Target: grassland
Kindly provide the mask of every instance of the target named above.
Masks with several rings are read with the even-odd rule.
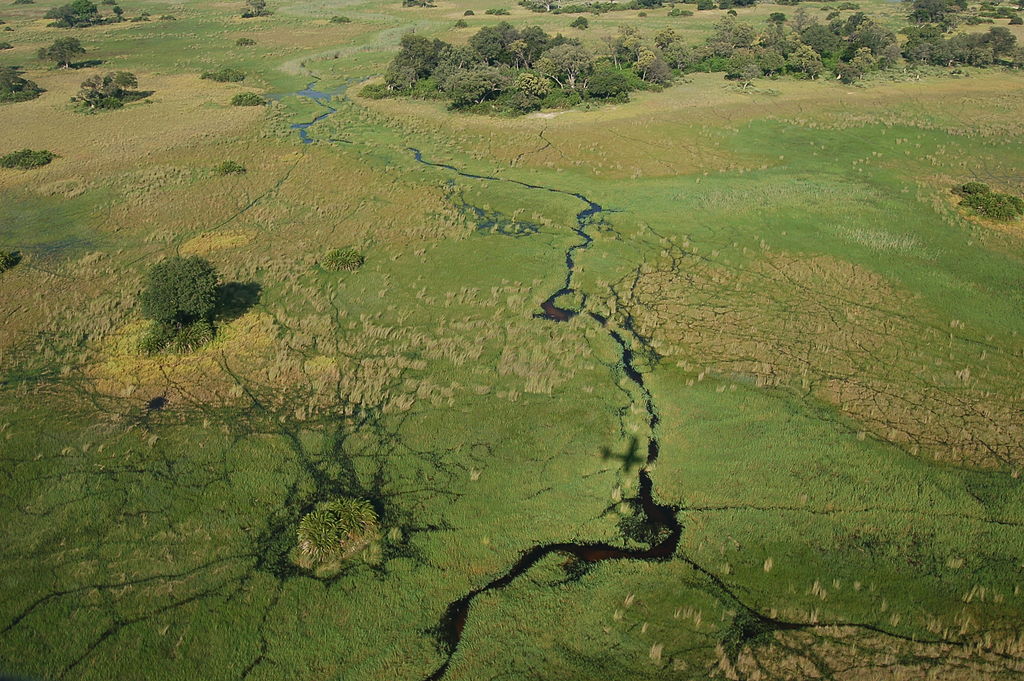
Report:
[[[494,19],[479,0],[403,9],[398,2],[270,2],[271,17],[242,20],[239,3],[125,2],[128,17],[148,10],[153,20],[62,31],[41,18],[53,1],[0,7],[13,48],[0,53],[0,65],[19,65],[47,91],[36,100],[0,106],[0,150],[49,149],[59,157],[36,171],[0,170],[0,249],[21,251],[23,262],[0,276],[0,457],[5,482],[0,497],[0,672],[45,679],[426,679],[448,660],[445,679],[1016,679],[1024,673],[1022,618],[1024,341],[1024,224],[981,221],[960,211],[949,187],[972,178],[1019,195],[1024,187],[1023,77],[1019,71],[925,69],[852,86],[821,81],[768,80],[745,92],[707,73],[620,105],[506,118],[452,114],[439,102],[362,99],[355,84],[380,75],[408,29],[458,43]],[[234,293],[211,344],[191,354],[141,355],[137,294],[147,267],[175,252],[208,257]],[[587,562],[555,552],[513,582],[474,599],[457,648],[447,649],[438,627],[447,606],[502,575],[533,546],[603,542],[634,549],[652,541],[637,508],[640,464],[621,455],[652,438],[661,452],[647,468],[656,501],[672,506],[683,533],[670,559]],[[381,538],[335,574],[314,574],[291,561],[298,520],[319,502],[342,495],[369,499],[380,517]],[[151,96],[117,111],[85,115],[68,103],[88,74],[131,69]],[[669,18],[665,9],[594,16],[583,40],[595,44],[622,23],[704,37],[723,11]],[[605,208],[581,225],[593,242],[575,253],[572,302],[584,312],[563,323],[536,318],[541,303],[562,286],[583,203],[575,193]],[[62,35],[78,36],[99,65],[61,71],[37,62],[34,51]],[[358,272],[331,272],[318,265],[325,252],[350,245],[367,257]],[[511,21],[566,32],[572,17],[509,8]],[[291,126],[327,112],[323,102],[296,94],[314,80],[337,111],[309,128],[305,145]],[[247,72],[241,84],[200,80],[201,73],[222,66]],[[901,5],[873,0],[861,6],[896,27]],[[246,90],[269,96],[266,107],[231,107],[230,97]],[[738,13],[753,22],[788,8],[764,4]],[[228,159],[246,166],[245,174],[221,176],[213,168]],[[469,8],[469,29],[452,28]]]

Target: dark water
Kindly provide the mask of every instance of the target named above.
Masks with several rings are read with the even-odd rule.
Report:
[[[426,681],[437,681],[445,675],[458,646],[474,600],[480,595],[503,588],[527,572],[540,561],[553,554],[565,555],[589,564],[612,560],[669,560],[675,553],[683,530],[675,507],[657,503],[654,498],[652,481],[647,470],[641,469],[639,473],[639,492],[635,501],[643,514],[643,523],[652,530],[652,539],[646,548],[626,548],[601,542],[560,542],[537,545],[527,550],[501,575],[449,604],[441,618],[435,632],[447,657],[443,664],[427,677]],[[572,287],[576,253],[587,248],[594,241],[588,230],[605,208],[582,194],[518,181],[463,172],[454,166],[425,160],[419,150],[409,147],[416,161],[428,166],[445,169],[469,179],[507,182],[527,188],[572,196],[587,206],[576,214],[573,230],[581,239],[568,248],[564,257],[566,272],[563,286],[539,304],[542,311],[535,316],[558,322],[565,322],[577,315],[577,311],[559,307],[556,303],[560,298],[579,293],[581,309],[585,307],[586,297]],[[646,464],[653,464],[661,453],[656,431],[660,421],[651,394],[635,364],[635,353],[630,341],[639,340],[631,330],[631,323],[624,332],[611,328],[606,319],[591,313],[588,317],[603,327],[619,348],[621,371],[633,384],[644,407],[651,434],[647,447]]]
[[[504,588],[549,555],[560,554],[590,565],[611,560],[665,561],[672,558],[678,546],[683,528],[677,517],[678,508],[655,502],[652,481],[647,470],[640,469],[638,496],[631,500],[643,513],[643,524],[652,530],[647,548],[627,548],[602,542],[559,542],[537,545],[525,551],[504,573],[449,604],[440,618],[435,634],[446,655],[445,662],[427,677],[427,681],[437,681],[445,675],[459,644],[474,601],[479,595]],[[565,195],[581,201],[585,206],[576,215],[572,231],[580,238],[564,253],[565,277],[562,286],[539,304],[540,310],[536,317],[557,322],[565,322],[580,314],[575,310],[560,307],[555,303],[561,298],[577,294],[580,310],[585,308],[586,296],[572,287],[577,252],[588,248],[594,240],[588,230],[598,221],[605,210],[600,204],[579,193],[510,179],[467,173],[451,165],[426,160],[419,149],[408,147],[415,160],[423,165],[447,170],[467,179],[507,182],[529,189]],[[654,464],[660,453],[656,430],[659,420],[651,393],[645,384],[643,374],[636,368],[633,342],[644,343],[633,331],[631,322],[624,325],[624,332],[611,328],[605,318],[592,313],[587,316],[604,328],[620,350],[620,364],[623,374],[634,384],[639,400],[643,403],[651,433],[644,462]],[[294,93],[315,101],[326,110],[309,122],[292,125],[304,144],[314,142],[308,133],[309,127],[338,111],[329,103],[334,94],[316,90],[314,80],[304,90]]]

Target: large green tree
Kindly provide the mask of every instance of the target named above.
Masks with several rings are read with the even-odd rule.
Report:
[[[62,68],[70,68],[73,59],[78,56],[85,54],[86,51],[77,38],[66,37],[57,39],[48,47],[43,47],[38,50],[38,57],[43,60],[54,62]]]
[[[143,315],[162,324],[183,326],[211,318],[215,308],[217,295],[218,275],[213,265],[206,260],[197,256],[186,257],[174,256],[156,264],[148,273],[145,287],[140,297],[140,301]]]

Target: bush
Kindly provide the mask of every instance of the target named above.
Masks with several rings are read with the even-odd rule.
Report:
[[[140,300],[143,316],[157,322],[181,327],[211,318],[216,304],[218,275],[211,263],[197,256],[185,257],[175,256],[165,259],[152,267],[147,276],[146,285],[140,296]]]
[[[589,80],[585,93],[590,97],[602,99],[609,99],[620,98],[628,94],[630,87],[627,77],[620,71],[610,68],[606,68],[596,72]]]
[[[1024,19],[1020,15],[1012,17],[1009,21],[1009,25],[1020,25],[1024,24]]]
[[[475,14],[476,13],[472,10],[467,10],[464,12],[464,16],[474,16]]]
[[[677,8],[674,8],[668,12],[668,16],[673,17],[692,16],[694,11]]]
[[[582,30],[589,28],[589,22],[587,18],[582,16],[576,18],[570,23],[570,27],[575,28]]]
[[[202,319],[177,329],[168,347],[175,352],[185,354],[196,350],[212,341],[214,336],[214,330],[212,325],[208,320]]]
[[[457,28],[464,28],[468,27],[468,22],[462,19],[455,21],[454,27]]]
[[[369,99],[382,99],[388,96],[389,93],[384,83],[377,83],[375,84],[370,84],[363,87],[360,92],[360,95]]]
[[[968,194],[960,204],[972,209],[980,215],[987,218],[998,220],[1011,220],[1024,215],[1024,199],[1000,193],[989,192],[983,193]]]
[[[351,23],[352,20],[346,16],[336,16],[331,16],[330,22],[336,24]]]
[[[214,167],[214,172],[220,175],[243,174],[248,170],[242,165],[233,161],[225,161]]]
[[[987,194],[991,192],[991,188],[987,184],[979,182],[973,181],[959,186],[955,191],[960,194],[965,196],[970,195],[983,194]]]
[[[16,266],[20,262],[21,258],[19,253],[15,251],[10,251],[0,250],[0,274]]]
[[[158,20],[167,21],[175,21],[176,17],[172,15],[161,15]]]
[[[365,258],[357,251],[353,248],[343,248],[331,250],[327,252],[322,259],[320,264],[324,269],[332,271],[353,271],[358,269],[365,263]]]
[[[138,346],[138,350],[141,354],[148,355],[152,355],[159,352],[169,345],[174,338],[176,329],[172,325],[154,322],[148,331],[139,341]]]
[[[0,50],[13,49],[14,46],[11,43],[7,42],[0,42]]]
[[[493,9],[489,9],[485,10],[485,15],[509,15],[510,13],[508,9],[500,8]]]
[[[230,103],[234,106],[259,106],[265,104],[264,99],[258,94],[250,92],[237,93],[232,99]]]
[[[11,3],[14,5],[23,5],[34,4],[35,0],[15,0]]]
[[[374,539],[378,533],[378,518],[373,508],[366,500],[345,498],[322,503],[300,520],[297,532],[297,547],[301,562],[307,567],[329,563],[352,556]]]
[[[12,169],[32,169],[47,165],[57,156],[51,152],[44,150],[36,151],[28,149],[16,151],[0,157],[0,167]]]
[[[229,68],[223,68],[212,72],[206,72],[201,75],[201,79],[206,79],[218,82],[240,82],[245,79],[246,74],[240,70]]]
[[[256,41],[253,39],[245,37],[240,37],[242,38],[237,39],[235,43],[236,46],[251,46],[256,44]]]

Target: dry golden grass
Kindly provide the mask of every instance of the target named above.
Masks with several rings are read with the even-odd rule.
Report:
[[[963,464],[1019,469],[1024,463],[1024,425],[1018,417],[1024,403],[1017,377],[1015,353],[993,341],[980,343],[959,331],[959,323],[932,321],[911,297],[861,267],[824,256],[804,257],[765,251],[749,270],[728,265],[726,256],[682,255],[683,251],[671,249],[660,263],[644,266],[614,289],[616,303],[635,317],[638,333],[651,338],[656,351],[693,372],[698,381],[709,375],[748,377],[761,386],[790,386],[831,403],[875,435],[915,452]]]
[[[765,644],[745,649],[733,663],[722,654],[711,678],[744,679],[751,681],[774,681],[784,679],[830,679],[837,681],[991,681],[998,679],[1015,679],[1024,674],[1024,647],[1018,635],[1002,634],[998,642],[990,636],[974,645],[926,644],[886,636],[852,627],[824,627],[803,631],[776,632]]]

